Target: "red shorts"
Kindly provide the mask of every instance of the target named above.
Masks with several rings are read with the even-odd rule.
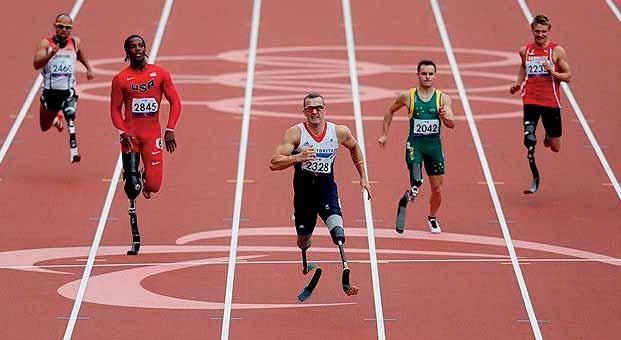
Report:
[[[144,168],[143,178],[144,184],[143,191],[154,193],[159,191],[161,186],[163,175],[163,141],[161,137],[160,127],[158,126],[153,129],[137,131],[133,134],[136,138],[133,142],[131,150],[122,145],[121,148],[123,153],[132,152],[138,152],[140,153]]]

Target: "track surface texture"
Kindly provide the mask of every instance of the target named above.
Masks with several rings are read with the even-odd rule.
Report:
[[[317,0],[310,4],[284,0],[242,1],[80,1],[73,34],[79,36],[97,77],[89,82],[83,69],[78,69],[78,140],[83,162],[70,165],[66,132],[39,131],[39,91],[30,104],[27,99],[36,77],[31,60],[37,40],[51,34],[54,15],[72,10],[74,0],[47,2],[26,0],[6,6],[10,13],[0,25],[7,36],[17,37],[0,57],[5,68],[0,133],[7,152],[0,157],[0,189],[4,198],[0,212],[0,260],[1,339],[428,339],[586,339],[613,340],[621,337],[621,278],[620,193],[616,192],[621,171],[621,116],[617,114],[621,72],[614,62],[621,59],[620,21],[612,10],[621,6],[620,1],[531,0],[523,3],[532,14],[546,13],[552,19],[551,39],[566,48],[572,69],[571,89],[575,103],[562,93],[563,146],[558,154],[543,147],[543,128],[539,125],[536,156],[542,180],[538,193],[523,195],[531,180],[522,137],[521,97],[508,94],[519,67],[518,49],[532,40],[524,8],[516,0],[362,1]],[[319,218],[308,260],[321,265],[323,275],[311,298],[301,304],[296,297],[310,278],[303,275],[293,222],[292,170],[270,172],[269,160],[286,129],[304,119],[300,103],[308,91],[324,94],[327,120],[348,126],[364,148],[373,197],[366,204],[348,151],[338,152],[335,171],[344,218],[352,282],[361,290],[355,297],[342,293],[339,252]],[[125,256],[131,240],[125,192],[112,176],[119,153],[118,136],[109,119],[110,80],[124,65],[123,40],[134,32],[143,35],[156,63],[170,70],[184,103],[176,133],[179,149],[165,156],[164,186],[151,200],[137,199],[142,246],[139,256]],[[386,149],[377,145],[386,108],[398,93],[416,85],[416,63],[428,58],[438,63],[437,87],[452,97],[457,127],[441,132],[447,168],[439,217],[444,232],[432,235],[426,226],[430,188],[426,179],[417,198],[409,206],[403,235],[394,231],[396,203],[409,185],[404,156],[408,125],[405,109],[395,115]],[[168,118],[168,103],[162,105],[162,122]],[[587,136],[586,123],[595,138]]]

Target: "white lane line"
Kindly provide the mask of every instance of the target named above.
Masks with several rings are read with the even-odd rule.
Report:
[[[353,103],[357,140],[365,160],[367,159],[365,146],[364,129],[362,119],[357,69],[357,65],[355,51],[355,42],[352,24],[351,8],[349,0],[342,0],[342,5],[345,24],[345,32],[347,44],[347,51]],[[362,196],[364,206],[371,267],[373,290],[377,331],[378,339],[382,340],[386,340],[379,274],[374,232],[374,223],[371,204],[367,193],[363,189]],[[368,178],[369,176],[366,160],[363,165]]]
[[[481,165],[488,185],[488,189],[496,211],[502,232],[511,260],[512,265],[530,322],[535,339],[539,340],[543,339],[521,269],[517,257],[504,214],[494,183],[490,168],[484,151],[478,131],[466,93],[459,69],[446,27],[437,0],[430,0],[436,21],[449,62],[450,66],[468,122],[476,148]]]
[[[42,84],[43,79],[40,73],[36,78],[9,132],[0,150],[0,165],[1,165],[24,119],[31,106],[38,91]],[[69,14],[74,20],[77,16],[85,0],[77,0]]]
[[[621,13],[615,3],[611,0],[605,0],[606,3],[615,16],[616,16],[617,20],[621,22]]]
[[[616,193],[619,200],[621,201],[621,187],[612,169],[609,164],[605,155],[597,141],[595,136],[591,129],[589,124],[582,111],[568,84],[562,81],[561,87],[570,103],[582,127],[594,150]],[[533,16],[525,0],[517,0],[526,20],[529,26],[533,19]]]
[[[122,165],[122,161],[121,154],[119,153],[112,178],[100,217],[98,225],[83,274],[72,310],[63,338],[65,340],[70,340],[72,336],[78,316],[81,305],[95,260],[96,254],[102,238],[107,219],[118,183],[121,175]],[[163,35],[174,0],[166,0],[162,12],[155,37],[149,54],[150,56],[149,62],[154,63],[157,56]]]
[[[221,334],[221,340],[227,340],[229,336],[229,332],[231,316],[235,269],[237,252],[243,191],[247,148],[250,123],[250,116],[253,92],[254,79],[256,60],[256,53],[258,41],[260,17],[261,5],[261,0],[254,0],[248,54],[247,72],[242,120],[242,126],[239,145],[238,167],[237,171],[235,197],[231,235],[229,256],[223,314]]]

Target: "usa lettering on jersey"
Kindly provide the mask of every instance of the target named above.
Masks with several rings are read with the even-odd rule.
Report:
[[[133,84],[135,83],[130,83],[130,87],[132,91],[138,92],[142,92],[143,93],[154,87],[155,87],[155,79],[151,78],[147,83],[141,83]]]

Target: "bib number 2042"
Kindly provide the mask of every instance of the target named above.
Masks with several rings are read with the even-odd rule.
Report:
[[[414,133],[418,135],[424,135],[437,134],[439,131],[439,121],[435,120],[420,120],[416,119],[415,122],[414,129]]]

